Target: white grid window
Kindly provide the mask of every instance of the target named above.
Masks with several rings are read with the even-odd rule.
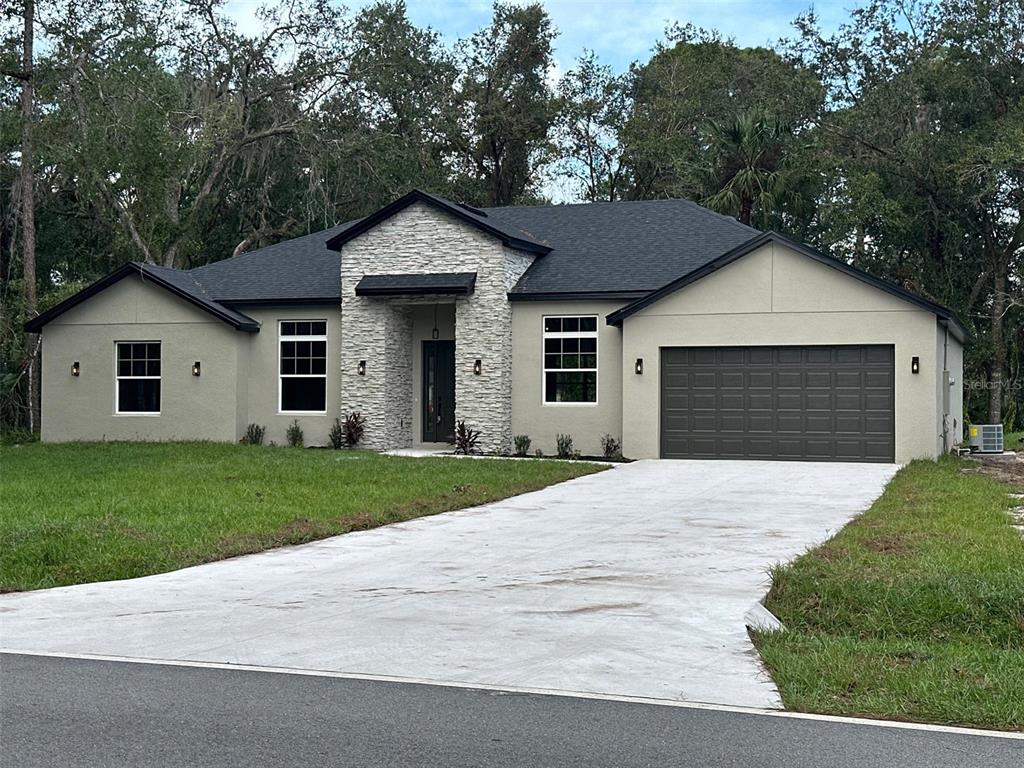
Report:
[[[161,379],[161,342],[116,342],[115,399],[115,413],[120,414],[160,414]]]
[[[290,320],[279,322],[279,409],[281,413],[326,413],[327,322],[323,320]]]
[[[543,375],[544,404],[568,403],[597,403],[597,316],[552,316],[543,318],[543,342],[544,348]]]

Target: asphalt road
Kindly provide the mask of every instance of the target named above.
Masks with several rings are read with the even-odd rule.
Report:
[[[871,768],[875,766],[910,768],[1020,768],[1024,763],[1024,741],[986,737],[577,698],[503,693],[422,685],[241,671],[24,656],[0,655],[0,765],[5,767],[192,766],[446,766],[503,766],[529,768],[544,766],[662,766],[790,768]]]

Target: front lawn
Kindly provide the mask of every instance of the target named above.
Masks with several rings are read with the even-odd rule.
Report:
[[[443,458],[399,458],[364,452],[258,447],[203,443],[108,443],[49,445],[39,443],[0,448],[0,591],[24,590],[142,576],[202,563],[497,500],[597,471],[601,467],[586,463]]]
[[[834,538],[786,566],[776,569],[766,606],[781,619],[788,631],[755,635],[755,643],[780,690],[786,707],[793,710],[1006,729],[1024,729],[1024,542],[1006,512],[1014,503],[1007,494],[1017,489],[978,472],[978,463],[947,457],[938,462],[918,461],[901,470],[872,508],[847,526]]]

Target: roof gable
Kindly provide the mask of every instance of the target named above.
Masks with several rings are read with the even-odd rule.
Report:
[[[830,256],[774,232],[766,232],[752,238],[715,259],[616,311],[607,316],[607,324],[620,326],[624,320],[665,297],[714,273],[770,243],[777,243],[795,252],[932,313],[951,328],[961,341],[969,335],[951,310],[917,295],[895,284],[874,276]]]
[[[546,254],[552,250],[551,246],[541,242],[515,227],[490,218],[486,212],[454,203],[438,196],[415,189],[366,217],[354,223],[329,239],[326,244],[329,250],[339,251],[345,243],[366,232],[413,204],[419,202],[445,212],[486,233],[496,237],[509,247],[540,255]]]
[[[158,286],[241,331],[258,332],[259,324],[254,320],[209,298],[201,286],[189,273],[174,269],[135,262],[129,262],[88,286],[25,324],[24,329],[31,333],[38,333],[45,325],[76,306],[84,302],[127,277],[137,275],[147,282]]]

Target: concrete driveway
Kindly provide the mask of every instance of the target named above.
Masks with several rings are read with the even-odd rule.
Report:
[[[825,539],[876,498],[896,469],[893,465],[707,461],[642,461],[493,504],[146,578],[0,596],[0,646],[6,649],[248,664],[492,685],[600,693],[764,707],[780,706],[778,695],[748,639],[742,616],[767,589],[766,569]]]

